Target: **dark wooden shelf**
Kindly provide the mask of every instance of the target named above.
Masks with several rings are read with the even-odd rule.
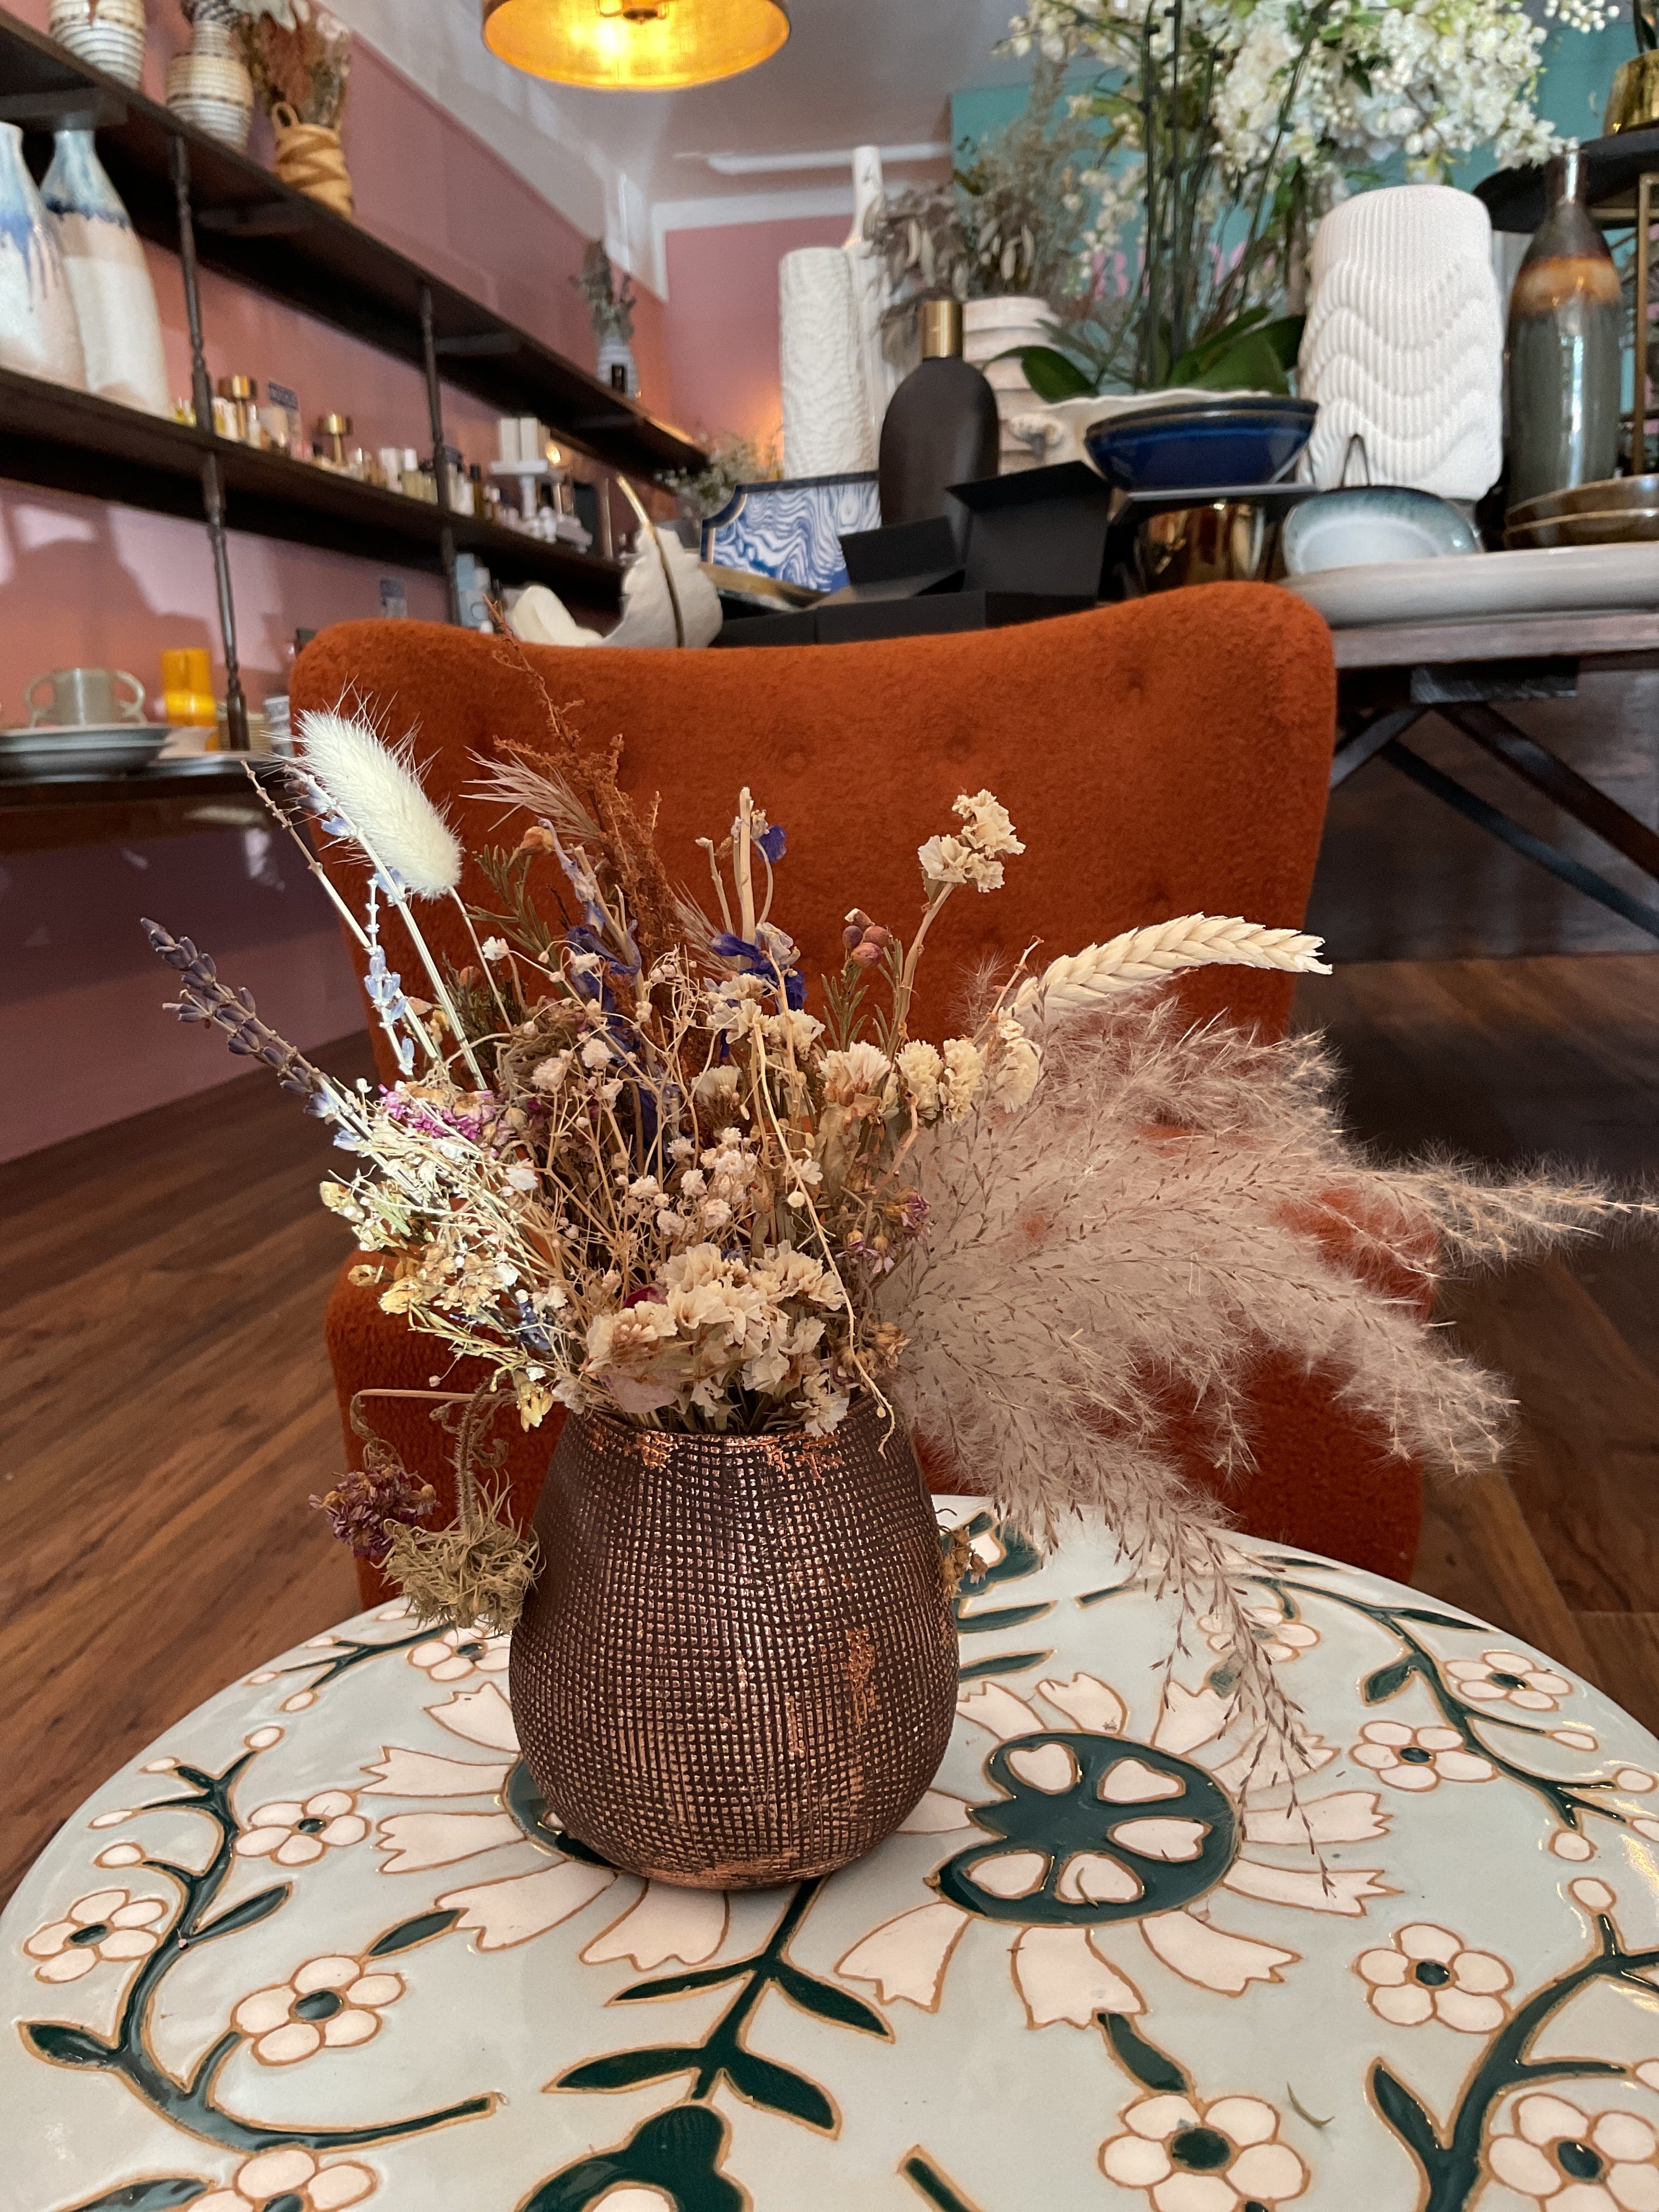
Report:
[[[1659,129],[1631,130],[1583,143],[1580,154],[1587,167],[1587,197],[1591,211],[1600,222],[1614,224],[1635,222],[1635,186],[1642,173],[1659,170]],[[1475,187],[1476,194],[1486,206],[1495,230],[1529,234],[1540,225],[1546,210],[1544,168],[1534,166],[1499,170]]]
[[[437,351],[443,378],[503,414],[534,415],[595,459],[622,472],[651,477],[665,471],[700,470],[705,457],[683,434],[459,290],[428,273],[363,228],[290,189],[254,161],[183,125],[168,110],[83,64],[45,36],[0,9],[0,118],[44,130],[71,118],[96,124],[100,157],[142,234],[176,252],[179,243],[169,141],[180,137],[188,147],[198,262],[419,368],[423,361],[419,302],[429,289]]]
[[[276,756],[246,756],[212,755],[212,766],[159,763],[130,774],[69,778],[0,778],[0,851],[56,849],[105,842],[213,832],[240,826],[256,826],[268,818],[241,763],[246,757],[258,769],[275,765]]]
[[[228,528],[441,574],[441,534],[446,519],[437,507],[272,453],[257,451],[199,429],[48,382],[0,369],[0,474],[17,481],[200,520],[202,511],[201,468],[209,451],[218,455]],[[458,550],[472,551],[506,582],[544,582],[571,603],[599,611],[620,608],[622,569],[617,562],[456,513],[448,517]]]

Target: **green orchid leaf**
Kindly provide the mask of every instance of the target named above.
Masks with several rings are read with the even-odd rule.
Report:
[[[613,2090],[663,2078],[698,2067],[702,2053],[689,2047],[654,2046],[639,2050],[615,2052],[574,2067],[557,2077],[556,2086],[562,2090]]]
[[[125,2186],[73,2208],[73,2212],[166,2212],[166,2209],[186,2205],[203,2196],[211,2185],[205,2180],[187,2176],[143,2180]]]
[[[1386,1701],[1398,1693],[1419,1670],[1419,1662],[1413,1655],[1376,1669],[1365,1680],[1361,1690],[1366,1704],[1376,1704]]]
[[[817,2086],[793,2070],[760,2057],[738,2045],[724,2059],[723,2072],[733,2088],[750,2103],[791,2117],[826,2132],[833,2132],[837,2118],[830,2100]]]
[[[1150,2091],[1185,2095],[1190,2093],[1191,2084],[1183,2070],[1176,2062],[1139,2034],[1127,2015],[1102,2012],[1096,2015],[1118,2061],[1130,2075]]]
[[[619,1992],[610,2001],[617,2003],[644,2001],[684,1994],[697,1990],[716,1986],[738,1978],[750,1971],[752,1961],[741,1960],[730,1964],[662,1977],[633,1985]]]
[[[1040,344],[1010,349],[1006,357],[1018,357],[1029,383],[1038,398],[1046,404],[1095,394],[1094,382],[1075,361],[1057,349]]]
[[[399,1923],[383,1934],[369,1948],[367,1957],[381,1957],[401,1952],[449,1931],[461,1917],[461,1908],[424,1912]]]
[[[40,2056],[58,2064],[100,2069],[109,2068],[118,2056],[115,2048],[87,2030],[66,2023],[35,2022],[23,2025],[24,2037]]]
[[[1371,2067],[1370,2087],[1378,2110],[1418,2160],[1426,2175],[1432,2176],[1436,2161],[1444,2156],[1444,2147],[1440,2143],[1426,2112],[1415,2096],[1399,2081],[1380,2061]]]
[[[799,2007],[819,2018],[891,2040],[891,2032],[884,2018],[870,2005],[846,1990],[803,1972],[787,1961],[781,1961],[775,1974],[779,1987]]]
[[[291,1894],[292,1883],[283,1882],[251,1895],[196,1931],[191,1941],[196,1944],[254,1925],[277,1910]]]

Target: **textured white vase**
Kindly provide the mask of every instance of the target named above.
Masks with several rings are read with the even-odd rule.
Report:
[[[22,132],[17,125],[0,122],[0,368],[84,390],[85,362],[73,296],[49,217],[22,158]]]
[[[1313,247],[1310,307],[1298,362],[1298,390],[1320,405],[1305,465],[1322,489],[1339,484],[1352,437],[1363,437],[1370,482],[1413,487],[1454,499],[1478,500],[1498,477],[1502,464],[1503,317],[1491,259],[1491,223],[1485,206],[1471,194],[1440,185],[1413,185],[1365,192],[1337,206],[1321,221]]]
[[[1057,319],[1050,307],[1036,297],[1016,295],[968,301],[963,308],[963,359],[981,368],[994,389],[1000,422],[1000,473],[1012,473],[1041,464],[1030,441],[1015,432],[1012,422],[1040,404],[1018,360],[996,358],[1012,348],[1051,343]]]
[[[595,372],[602,382],[614,388],[611,369],[618,365],[624,370],[625,380],[622,388],[628,397],[638,398],[640,386],[637,366],[629,343],[611,334],[599,344]]]
[[[839,247],[811,247],[790,252],[780,262],[780,351],[785,472],[791,479],[870,471],[876,468],[876,441],[865,387],[861,334],[849,256]]]
[[[136,89],[141,80],[147,28],[144,0],[52,0],[48,24],[50,35],[78,58]]]
[[[878,450],[882,421],[902,374],[897,363],[888,356],[880,322],[893,293],[880,255],[865,237],[865,223],[872,210],[884,204],[885,192],[879,148],[866,145],[854,149],[853,167],[854,215],[853,226],[843,248],[850,264],[854,304],[860,349],[866,404]]]
[[[90,130],[64,130],[56,133],[54,158],[40,190],[65,269],[80,329],[88,389],[112,400],[160,416],[170,416],[171,405],[159,313],[146,257],[126,211],[97,157]]]

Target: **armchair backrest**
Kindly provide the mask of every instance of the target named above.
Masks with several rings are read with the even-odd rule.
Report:
[[[842,916],[854,903],[908,935],[921,902],[916,848],[952,825],[951,800],[988,787],[1005,803],[1026,847],[999,894],[957,893],[930,939],[913,1027],[937,1037],[951,1028],[967,977],[984,962],[1011,963],[1036,940],[1042,960],[1140,924],[1198,909],[1287,927],[1301,923],[1322,825],[1334,721],[1334,676],[1328,631],[1298,599],[1272,586],[1218,585],[1018,628],[837,647],[691,652],[515,648],[481,634],[410,622],[343,623],[324,632],[300,658],[292,687],[295,714],[359,700],[393,737],[411,730],[425,781],[471,842],[489,842],[501,811],[466,794],[496,736],[536,743],[546,708],[524,659],[587,740],[623,739],[621,781],[637,800],[660,794],[659,843],[672,874],[701,892],[708,884],[698,836],[724,836],[742,784],[788,836],[773,917],[802,945],[808,976],[840,964]],[[1219,968],[1182,978],[1182,992],[1195,1014],[1221,1012],[1277,1034],[1289,1018],[1290,978]],[[433,907],[433,939],[459,963],[471,957],[453,913]],[[343,854],[327,860],[343,885],[356,873]]]

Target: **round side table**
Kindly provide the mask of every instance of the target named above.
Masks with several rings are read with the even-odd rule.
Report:
[[[0,2039],[0,2203],[9,2212],[1659,2212],[1659,1745],[1605,1698],[1494,1630],[1402,1588],[1317,1558],[1238,1540],[1259,1632],[1313,1735],[1307,1772],[1276,1785],[1237,1725],[1204,1623],[1178,1629],[1102,1536],[1079,1535],[1044,1561],[1018,1532],[961,1500],[977,1565],[963,1586],[960,1723],[934,1784],[896,1837],[833,1879],[732,1898],[640,1882],[551,1827],[516,1751],[502,1640],[422,1632],[392,1607],[312,1640],[211,1699],[90,1797],[32,1870],[1,1923],[9,2034]]]

